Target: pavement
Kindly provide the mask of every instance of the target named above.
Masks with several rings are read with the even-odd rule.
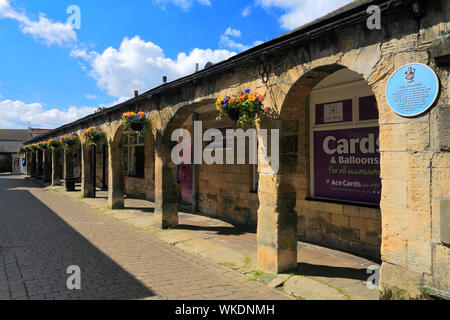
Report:
[[[227,268],[208,261],[201,257],[182,250],[158,239],[151,234],[98,211],[81,201],[75,201],[60,193],[43,188],[32,181],[10,176],[0,176],[0,300],[55,300],[81,299],[86,300],[121,299],[219,300],[272,300],[289,299],[289,296],[265,286]],[[82,290],[69,290],[67,285],[76,283],[72,277],[73,273],[67,274],[69,266],[78,266],[81,270],[80,282]]]
[[[331,300],[377,300],[379,295],[378,290],[370,290],[367,286],[367,268],[371,266],[380,267],[375,262],[346,253],[302,242],[298,242],[298,269],[285,274],[271,275],[258,270],[256,264],[256,233],[216,219],[180,212],[180,225],[174,229],[161,231],[154,226],[154,203],[137,199],[125,199],[125,210],[111,210],[107,208],[107,192],[98,190],[96,199],[82,199],[79,191],[66,193],[61,186],[51,187],[47,185],[39,187],[34,180],[0,176],[0,212],[4,211],[2,207],[11,197],[4,193],[5,183],[10,190],[23,191],[32,196],[27,199],[18,200],[18,208],[12,205],[8,207],[15,219],[8,219],[10,227],[17,224],[23,227],[24,212],[32,212],[39,207],[32,202],[44,204],[50,212],[38,214],[38,221],[28,228],[34,229],[40,220],[43,228],[51,228],[44,221],[56,216],[65,221],[64,225],[74,232],[64,236],[72,238],[79,234],[83,236],[82,249],[68,248],[66,254],[73,257],[72,251],[78,251],[79,264],[90,273],[88,266],[97,264],[100,257],[108,259],[106,275],[113,273],[120,279],[116,286],[116,296],[93,294],[67,293],[67,289],[59,288],[63,298],[118,299],[228,299],[290,299]],[[195,277],[193,272],[202,266],[209,274]],[[47,239],[50,247],[64,242],[58,238]],[[97,278],[85,280],[95,289],[99,275],[96,271]],[[67,276],[59,266],[59,282],[67,280]],[[0,252],[14,260],[3,247],[0,234]],[[171,260],[172,255],[184,257],[182,263]],[[2,270],[0,261],[0,299],[2,299]],[[57,258],[64,265],[69,262],[57,253]],[[134,294],[124,296],[123,288]],[[108,288],[111,284],[105,280],[102,287]],[[21,251],[18,246],[13,246],[16,253]],[[14,298],[11,294],[14,290],[9,289],[10,298]],[[47,294],[45,298],[52,299],[51,294]],[[0,222],[6,218],[0,214]],[[16,194],[18,198],[24,197],[20,194]],[[92,251],[92,244],[97,250]],[[155,266],[162,269],[155,271]],[[29,255],[31,250],[25,250]]]

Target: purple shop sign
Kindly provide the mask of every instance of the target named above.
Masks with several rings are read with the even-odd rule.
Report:
[[[363,203],[379,205],[381,196],[380,162],[379,145],[379,127],[371,127],[369,128],[359,128],[325,131],[318,131],[314,132],[314,197],[335,200]]]

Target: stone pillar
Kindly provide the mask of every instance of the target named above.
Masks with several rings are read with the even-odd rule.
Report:
[[[51,182],[52,177],[52,167],[51,150],[47,148],[48,149],[43,150],[43,181],[46,182]]]
[[[28,176],[32,176],[32,152],[26,152],[26,175]]]
[[[107,190],[108,186],[107,180],[108,176],[108,147],[105,143],[102,147],[102,190]]]
[[[276,171],[268,165],[260,163],[258,164],[260,175],[258,195],[260,203],[258,214],[257,243],[258,247],[257,258],[258,268],[270,273],[280,273],[297,268],[297,215],[295,211],[296,197],[296,190],[291,178],[295,172],[297,163],[298,137],[298,126],[296,121],[273,121],[269,123],[262,123],[262,128],[273,129],[279,129],[282,135],[279,139],[275,137],[279,142],[280,168]],[[266,146],[259,138],[259,153],[272,149],[272,145]],[[273,138],[269,137],[267,144]]]
[[[156,142],[155,145],[156,149],[155,156],[155,212],[157,224],[163,229],[176,226],[178,225],[178,197],[177,190],[176,167],[171,158],[171,145]]]
[[[108,157],[108,204],[111,209],[124,209],[124,182],[123,161],[124,159],[123,148],[119,145],[120,139],[116,139],[117,141],[108,143],[108,149],[107,147]]]
[[[36,150],[36,178],[40,180],[43,178],[43,154],[42,150],[38,150],[40,149]]]
[[[68,192],[75,191],[74,166],[74,162],[72,154],[72,151],[69,149],[64,149],[64,158],[63,175],[64,179],[65,189]]]
[[[37,175],[36,156],[36,151],[34,150],[33,149],[30,153],[31,171],[31,177],[34,177],[34,179]]]
[[[53,148],[51,151],[52,164],[51,177],[52,186],[59,185],[61,182],[62,177],[61,162],[61,150],[58,148]]]
[[[95,181],[96,174],[95,173],[95,145],[90,145],[83,143],[81,148],[82,150],[82,169],[81,167],[82,175],[81,179],[82,181],[82,187],[81,194],[82,192],[82,197],[87,198],[95,198],[96,194]]]
[[[292,192],[295,192],[285,176],[279,175],[266,175],[262,174],[260,177],[260,188],[259,193],[260,207],[258,211],[258,227],[257,231],[258,255],[258,267],[263,270],[272,273],[278,273],[291,270],[297,267],[297,215],[295,211],[295,200],[292,200]]]

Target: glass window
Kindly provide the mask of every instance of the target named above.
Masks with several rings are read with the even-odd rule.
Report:
[[[144,138],[139,137],[135,134],[128,135],[128,143],[124,147],[124,164],[127,169],[127,175],[133,177],[144,179],[145,177],[145,149]]]
[[[349,122],[353,121],[352,108],[352,100],[350,99],[341,101],[326,103],[316,105],[316,125],[332,123]]]
[[[375,96],[366,96],[368,97],[363,97],[359,98],[359,119],[360,121],[369,120],[375,120],[379,118],[379,115],[377,103]]]
[[[378,112],[375,96],[356,97],[352,99],[334,102],[311,105],[311,109],[315,108],[315,119],[312,123],[311,134],[311,151],[312,169],[311,188],[313,198],[379,205],[381,196],[380,163],[379,141]]]

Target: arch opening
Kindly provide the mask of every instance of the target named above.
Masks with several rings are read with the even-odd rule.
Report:
[[[376,97],[368,83],[360,74],[338,65],[331,65],[314,69],[301,77],[288,93],[280,113],[282,123],[289,121],[290,125],[281,127],[281,153],[288,152],[290,156],[285,162],[281,161],[281,173],[286,174],[295,192],[289,193],[288,198],[297,216],[297,236],[299,240],[351,253],[379,261],[382,234],[380,205],[381,193],[379,134],[379,117]],[[294,120],[296,130],[284,129],[293,127]]]

